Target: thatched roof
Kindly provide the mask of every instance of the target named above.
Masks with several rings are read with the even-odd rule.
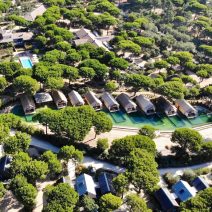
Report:
[[[168,100],[165,97],[161,96],[157,98],[157,106],[159,109],[160,110],[165,112],[167,116],[168,115],[176,115],[177,111],[176,107]]]
[[[119,107],[119,105],[117,101],[115,99],[110,93],[106,92],[101,96],[101,98],[107,108],[110,109],[110,108],[115,106]]]
[[[96,96],[94,92],[90,91],[85,94],[85,98],[89,105],[93,106],[93,107],[97,106],[102,107],[102,103]]]
[[[189,116],[190,112],[191,113],[195,114],[193,115],[196,116],[198,115],[198,111],[189,103],[184,99],[178,99],[180,100],[176,100],[175,103],[176,107],[180,110],[180,112],[187,116]]]
[[[74,90],[72,90],[68,95],[70,101],[73,106],[75,106],[84,105],[84,101],[80,94],[76,91]]]
[[[35,104],[33,100],[32,97],[29,96],[25,94],[20,97],[20,98],[23,109],[25,114],[31,114],[35,112],[35,107],[36,109]]]
[[[155,107],[151,101],[149,99],[142,95],[140,95],[136,97],[136,102],[139,107],[145,112],[148,110],[154,110],[155,112]]]
[[[176,106],[181,108],[183,111],[187,111],[192,110],[196,111],[196,109],[185,100],[183,99],[179,99],[175,101]]]
[[[137,106],[130,98],[127,94],[123,93],[121,93],[116,99],[122,106],[125,110],[127,112],[135,111],[137,107]],[[131,110],[133,109],[133,111]]]
[[[66,106],[68,101],[67,100],[66,96],[60,91],[59,90],[55,90],[52,92],[52,96],[54,101],[58,108],[62,108]]]
[[[35,101],[37,104],[45,103],[50,102],[54,101],[53,100],[50,94],[48,93],[42,92],[44,93],[37,93],[34,95]]]

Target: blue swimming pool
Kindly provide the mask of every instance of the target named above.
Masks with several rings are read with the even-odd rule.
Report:
[[[25,68],[32,68],[33,66],[33,65],[30,58],[28,57],[21,57],[19,58],[21,63],[24,69]]]

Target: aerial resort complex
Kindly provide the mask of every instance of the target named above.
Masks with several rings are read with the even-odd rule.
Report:
[[[149,212],[212,212],[212,200],[212,2],[201,0],[171,0],[167,1],[113,0],[0,0],[0,212]]]

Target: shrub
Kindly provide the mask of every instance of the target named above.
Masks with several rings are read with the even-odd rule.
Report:
[[[179,176],[175,176],[171,173],[167,172],[169,173],[165,173],[163,176],[163,178],[168,185],[170,187],[180,180],[180,177]]]
[[[156,137],[155,130],[157,130],[153,127],[149,125],[147,125],[143,126],[139,131],[139,134],[142,135],[149,137],[152,139]]]
[[[210,168],[198,168],[200,169],[195,169],[194,172],[197,176],[201,175],[205,175],[211,173],[212,171],[212,169]]]
[[[2,182],[0,182],[0,200],[3,198],[6,192],[6,190]]]
[[[108,139],[106,138],[102,138],[104,139],[98,139],[97,144],[97,148],[99,152],[104,152],[107,148],[108,150],[109,144],[108,143]]]
[[[192,179],[193,181],[195,177],[197,177],[196,173],[192,170],[191,169],[189,170],[184,171],[184,172],[181,178],[183,179],[181,180],[184,180],[190,183],[192,182]]]
[[[76,168],[75,169],[76,175],[79,175],[83,173],[87,173],[88,171],[87,172],[87,167],[86,167],[82,164],[77,164]]]
[[[0,116],[0,122],[5,123],[7,123],[9,127],[9,128],[13,128],[22,132],[25,132],[31,135],[37,135],[44,134],[43,131],[44,130],[38,129],[35,127],[26,123],[23,121],[17,116],[13,114],[3,114],[1,115]]]

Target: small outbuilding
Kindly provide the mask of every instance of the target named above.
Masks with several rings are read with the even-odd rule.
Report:
[[[52,93],[53,100],[55,103],[58,109],[59,109],[63,108],[67,106],[67,99],[65,95],[60,91],[58,90],[54,90]]]
[[[107,92],[105,92],[101,97],[101,99],[107,108],[110,112],[114,112],[119,110],[119,104],[111,94]]]
[[[116,175],[104,172],[100,174],[98,178],[99,185],[101,192],[102,196],[103,195],[107,193],[110,193],[115,194],[115,189],[114,189],[112,181],[113,179]]]
[[[127,94],[123,93],[121,93],[116,99],[124,109],[127,113],[129,113],[136,112],[137,110],[137,106],[130,98]]]
[[[161,96],[156,99],[156,103],[158,110],[163,112],[168,116],[173,116],[177,115],[177,109],[169,100],[162,96]]]
[[[75,186],[77,191],[79,195],[79,196],[86,195],[90,196],[92,198],[96,198],[96,192],[95,187],[96,187],[93,179],[92,176],[91,176],[87,174],[82,174],[76,178],[76,182]]]
[[[181,180],[179,181],[175,184],[172,186],[172,190],[180,201],[184,202],[193,197],[196,195],[196,190],[195,188],[190,186],[186,181]]]
[[[45,92],[40,92],[42,93],[36,93],[34,96],[36,104],[41,104],[39,105],[44,104],[54,101],[53,100],[50,94]]]
[[[79,93],[77,91],[73,90],[68,94],[68,96],[70,101],[73,106],[81,106],[85,104],[84,100],[83,99]]]
[[[21,96],[20,99],[23,109],[23,110],[26,116],[27,115],[35,113],[35,109],[36,109],[34,101],[32,98],[32,97],[29,96],[25,94]]]
[[[207,184],[206,180],[199,176],[197,177],[192,181],[192,185],[196,188],[197,191],[200,191],[205,189],[209,187],[208,182]]]
[[[189,103],[184,99],[178,99],[180,100],[176,100],[175,103],[176,106],[179,111],[188,118],[194,118],[198,116],[198,111]]]
[[[91,106],[97,111],[102,109],[102,102],[97,98],[95,93],[91,91],[88,92],[84,95],[86,96],[84,96],[88,104]]]
[[[177,211],[177,209],[179,206],[175,199],[174,200],[173,194],[171,194],[167,188],[161,188],[155,192],[154,195],[156,199],[157,199],[160,204],[163,211],[168,212],[172,212]]]
[[[152,115],[156,113],[156,110],[154,105],[149,99],[142,95],[140,95],[136,97],[136,102],[140,109],[147,115]]]

